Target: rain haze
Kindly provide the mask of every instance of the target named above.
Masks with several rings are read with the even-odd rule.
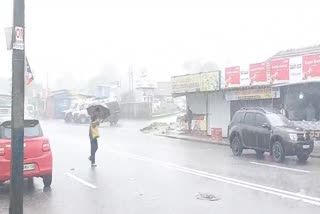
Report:
[[[92,213],[131,214],[206,214],[211,213],[270,214],[297,213],[318,214],[320,210],[320,64],[320,29],[318,25],[320,1],[314,0],[297,1],[261,0],[160,0],[0,0],[0,214],[46,214]],[[25,2],[25,27],[13,26],[15,1],[17,9]],[[13,43],[8,45],[5,30],[13,28]],[[25,53],[26,59],[23,68],[23,60],[14,60]],[[18,79],[25,77],[24,83]]]
[[[28,0],[26,4],[26,44],[28,57],[37,76],[36,81],[44,81],[49,72],[50,86],[59,90],[56,80],[72,77],[76,80],[83,81],[99,73],[106,66],[114,66],[115,72],[126,74],[131,65],[135,70],[146,68],[156,79],[169,80],[170,76],[184,73],[183,63],[187,61],[214,62],[222,71],[225,66],[242,65],[246,66],[250,63],[263,61],[280,50],[318,44],[318,40],[320,32],[315,26],[313,20],[319,20],[320,16],[317,10],[318,1],[290,1],[290,3],[282,1],[230,1],[177,1],[105,1],[101,0],[87,1],[83,0],[55,1],[44,1]],[[1,60],[0,65],[2,78],[10,76],[10,52],[5,50],[5,38],[4,32],[0,34]],[[1,1],[0,29],[10,26],[12,22],[12,1]]]

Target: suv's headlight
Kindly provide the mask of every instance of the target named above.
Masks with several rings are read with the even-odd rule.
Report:
[[[295,141],[299,140],[298,139],[298,138],[297,134],[293,133],[289,133],[290,140]]]

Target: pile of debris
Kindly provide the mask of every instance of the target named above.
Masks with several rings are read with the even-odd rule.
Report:
[[[171,123],[159,122],[155,122],[146,127],[141,129],[140,131],[144,133],[162,134],[167,134],[169,132],[178,132],[182,130],[182,129],[179,125],[179,123]]]

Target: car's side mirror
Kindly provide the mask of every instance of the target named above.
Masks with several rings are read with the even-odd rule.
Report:
[[[270,129],[270,128],[269,124],[265,123],[263,123],[262,126],[264,128]]]

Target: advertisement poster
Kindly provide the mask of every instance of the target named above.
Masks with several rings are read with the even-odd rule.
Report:
[[[235,66],[237,67],[231,67],[225,68],[225,85],[226,89],[228,87],[240,86],[240,66]]]
[[[289,77],[290,83],[294,83],[302,81],[303,77],[302,68],[302,56],[296,56],[298,57],[293,57],[289,59],[290,64]]]
[[[258,63],[254,64],[250,64],[249,67],[250,81],[250,85],[259,85],[266,84],[267,82],[267,78],[266,63]]]
[[[288,82],[289,80],[289,59],[279,59],[271,61],[270,66],[270,74],[271,72],[270,78],[271,84],[274,84]]]
[[[317,55],[309,55],[303,56],[303,80],[320,79],[320,54],[315,54]]]
[[[212,91],[219,90],[220,84],[220,72],[207,72],[205,73],[200,73],[200,91]]]
[[[220,88],[220,72],[216,71],[212,71],[214,72],[207,72],[195,74],[191,74],[180,76],[176,76],[171,78],[172,89],[172,93],[179,94],[183,93],[198,92],[212,91],[219,90]]]

